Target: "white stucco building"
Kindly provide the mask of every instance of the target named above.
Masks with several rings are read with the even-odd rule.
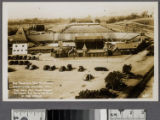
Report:
[[[28,53],[28,44],[26,43],[15,43],[13,44],[12,45],[12,55],[23,55]]]

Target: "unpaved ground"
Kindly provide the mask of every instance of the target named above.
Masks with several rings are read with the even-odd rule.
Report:
[[[19,65],[15,65],[9,66],[16,69],[17,71],[9,73],[9,82],[21,81],[22,82],[30,82],[34,81],[35,82],[43,81],[50,83],[53,94],[52,95],[48,95],[47,98],[58,99],[70,99],[75,98],[75,97],[81,90],[85,90],[87,89],[92,90],[96,90],[105,87],[105,84],[104,79],[108,74],[108,73],[112,71],[117,70],[121,71],[124,64],[131,64],[132,66],[132,72],[143,75],[153,66],[153,57],[145,57],[145,56],[147,52],[145,51],[144,51],[136,55],[110,56],[112,57],[103,57],[75,58],[54,58],[49,56],[51,55],[47,54],[42,54],[39,61],[31,61],[31,62],[39,67],[39,69],[35,70],[26,70],[24,65],[20,66]],[[71,71],[61,72],[57,69],[54,71],[44,71],[43,68],[44,65],[54,65],[58,68],[63,65],[67,65],[68,64],[72,64],[72,65],[75,69]],[[93,80],[89,81],[84,81],[83,78],[86,73],[90,73],[95,77]],[[106,67],[110,70],[105,72],[95,71],[94,68],[98,66]],[[78,72],[77,69],[80,65],[84,66],[87,70],[83,72]],[[138,81],[132,81],[133,83],[131,84],[134,84]]]

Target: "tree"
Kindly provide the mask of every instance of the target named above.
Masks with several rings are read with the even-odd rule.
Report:
[[[123,73],[130,74],[131,72],[132,67],[133,66],[129,65],[124,64],[123,69],[122,68]]]
[[[148,17],[148,11],[143,11],[145,12],[142,12],[141,16],[144,17]]]
[[[70,23],[75,23],[76,21],[75,17],[74,19],[73,17],[70,21]]]
[[[105,77],[106,87],[110,87],[108,88],[112,87],[110,88],[117,90],[115,89],[119,89],[122,84],[123,84],[122,79],[124,76],[121,72],[117,71],[112,71],[114,72],[110,72],[106,78]]]
[[[97,23],[100,23],[101,22],[100,19],[95,19],[96,24]]]
[[[114,17],[109,18],[106,22],[107,23],[112,23],[116,22],[116,18]]]

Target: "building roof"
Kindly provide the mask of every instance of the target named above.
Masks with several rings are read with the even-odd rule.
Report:
[[[76,47],[75,42],[62,42],[62,46],[64,47],[68,47],[69,46],[70,47],[74,47],[75,45]],[[48,44],[48,46],[54,47],[58,47],[60,45],[57,43],[50,43],[52,44]]]
[[[114,41],[115,40],[129,40],[134,38],[138,36],[140,34],[138,33],[128,33],[122,32],[124,33],[120,32],[111,32],[104,35],[105,40],[106,39],[109,39]]]
[[[129,40],[133,38],[134,38],[140,34],[138,33],[124,33],[114,32],[110,33],[112,32],[108,33],[73,33],[75,34],[69,33],[59,33],[45,32],[44,34],[36,35],[28,35],[28,38],[31,40],[39,42],[42,41],[52,41],[50,42],[62,40],[63,41],[73,41],[77,39],[77,38],[80,39],[80,38],[83,39],[87,39],[89,38],[94,39],[98,39],[96,38],[102,39],[102,37],[107,40],[109,39],[114,41],[119,40]]]
[[[49,50],[54,48],[55,47],[47,46],[39,46],[35,47],[29,48],[29,50]]]
[[[76,42],[63,42],[63,47],[71,46],[72,47],[76,46],[75,43]]]
[[[141,43],[137,42],[131,42],[129,43],[117,43],[115,46],[115,48],[122,49],[136,49],[139,45]]]
[[[69,27],[69,28],[64,31],[64,33],[104,33],[111,32],[111,30],[100,25],[94,24],[84,24],[82,25],[73,25]]]
[[[104,50],[102,49],[91,49],[86,52],[88,53],[104,53]]]
[[[103,53],[106,52],[102,49],[90,49],[86,52],[89,53]],[[78,53],[83,53],[83,50],[77,50]]]
[[[75,40],[100,40],[104,39],[103,36],[79,36],[75,37]]]

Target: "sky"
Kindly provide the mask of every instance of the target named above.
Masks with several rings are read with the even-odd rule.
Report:
[[[132,13],[141,13],[144,11],[148,11],[149,13],[153,13],[154,9],[155,2],[4,2],[3,5],[3,13],[8,16],[9,19],[16,19],[35,18],[70,18],[77,17],[79,18],[89,16],[95,17],[106,16],[113,16],[128,15]]]

